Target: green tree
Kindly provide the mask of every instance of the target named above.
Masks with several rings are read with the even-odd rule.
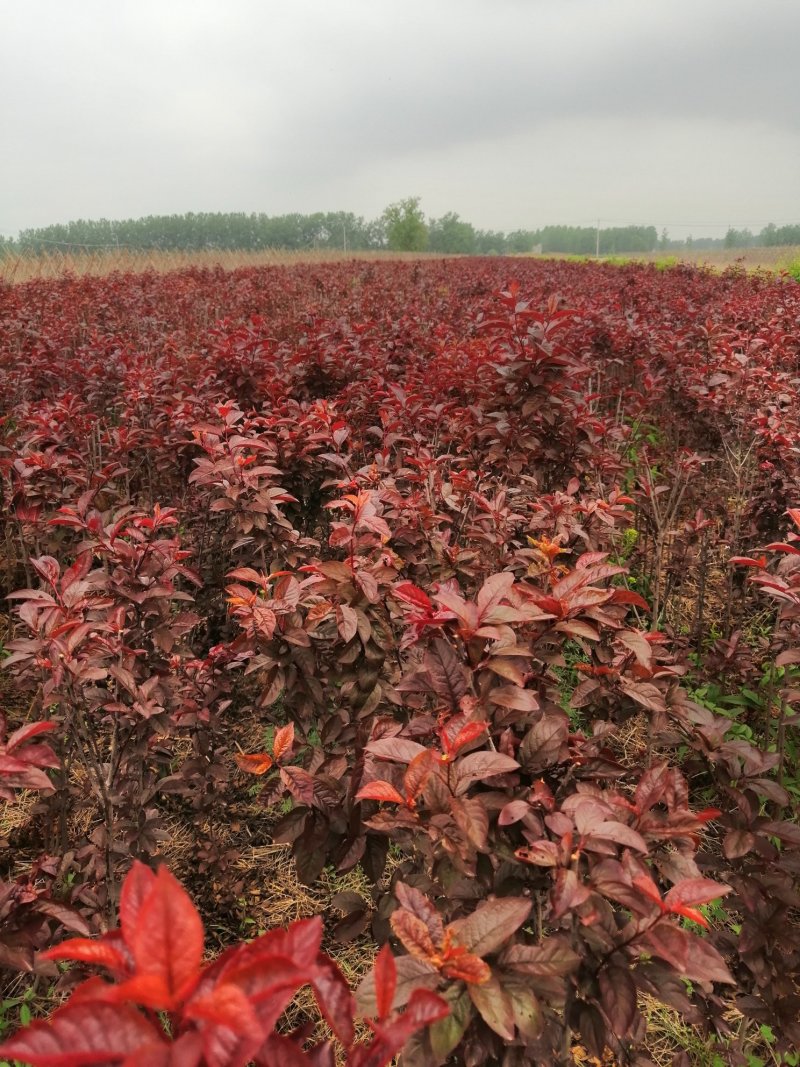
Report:
[[[508,234],[506,240],[506,251],[514,253],[530,253],[540,243],[538,231],[517,230]]]
[[[428,243],[429,250],[449,254],[472,254],[475,250],[476,236],[474,227],[469,222],[463,221],[455,212],[449,212],[438,219],[432,219],[429,224]]]
[[[428,243],[428,230],[418,197],[410,197],[390,205],[384,210],[382,218],[385,228],[389,248],[394,251],[424,251]]]

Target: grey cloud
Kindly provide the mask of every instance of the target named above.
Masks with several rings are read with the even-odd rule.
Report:
[[[395,196],[418,192],[431,212],[453,207],[483,227],[578,219],[598,211],[633,212],[645,221],[725,216],[736,224],[763,215],[787,222],[800,214],[790,181],[800,159],[800,110],[796,103],[796,48],[800,30],[800,7],[792,0],[464,0],[168,0],[29,0],[22,5],[0,0],[4,31],[0,37],[0,132],[5,158],[0,173],[0,232],[74,217],[196,210],[308,211],[342,206],[369,215]]]

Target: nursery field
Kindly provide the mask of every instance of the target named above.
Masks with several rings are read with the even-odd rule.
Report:
[[[47,1065],[350,1067],[568,1064],[745,1065],[800,1063],[800,755],[795,707],[800,689],[800,286],[789,276],[526,259],[325,262],[43,278],[0,287],[0,1060]]]

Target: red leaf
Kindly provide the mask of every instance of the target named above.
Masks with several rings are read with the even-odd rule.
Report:
[[[522,766],[535,775],[561,760],[567,752],[566,744],[569,733],[569,721],[566,715],[549,714],[542,717],[528,732],[523,740],[518,753]]]
[[[532,843],[528,846],[517,848],[514,855],[522,862],[545,867],[557,867],[560,861],[560,851],[555,842],[544,839]]]
[[[323,953],[317,957],[316,970],[312,983],[319,1006],[324,1016],[337,1038],[348,1048],[353,1042],[354,1038],[354,1019],[356,1008],[355,999],[347,982],[336,964]]]
[[[458,943],[479,957],[483,957],[496,951],[515,933],[528,917],[532,906],[530,900],[519,897],[505,897],[484,902],[468,917],[451,924],[449,928]]]
[[[511,825],[525,818],[532,810],[530,804],[524,800],[518,799],[506,803],[501,810],[498,817],[498,825],[503,826]]]
[[[660,891],[657,885],[649,876],[643,874],[633,878],[633,886],[646,898],[661,908],[663,903]]]
[[[263,1044],[254,1056],[254,1063],[259,1067],[318,1067],[334,1067],[335,1062],[330,1044],[315,1047],[315,1053],[319,1058],[312,1061],[309,1056],[296,1041],[278,1034],[272,1033]],[[330,1059],[323,1058],[326,1048],[330,1053]]]
[[[715,820],[721,815],[721,810],[716,808],[708,808],[694,814],[694,817],[698,822],[703,823]]]
[[[625,1037],[633,1027],[637,1014],[637,993],[635,983],[629,969],[617,966],[610,966],[602,969],[598,977],[602,1007],[613,1033],[618,1037]]]
[[[721,955],[706,938],[701,937],[696,934],[687,932],[688,941],[686,965],[682,975],[692,981],[703,982],[717,982],[734,985],[735,981]]]
[[[350,642],[355,636],[358,631],[358,617],[354,609],[346,605],[341,605],[337,607],[338,631],[343,641]]]
[[[552,893],[553,919],[559,919],[569,911],[578,908],[587,901],[591,893],[588,887],[579,882],[576,871],[560,869],[557,873],[554,887]]]
[[[280,773],[281,779],[294,798],[301,804],[309,807],[313,806],[315,794],[314,785],[314,777],[302,768],[290,766],[281,768]]]
[[[156,878],[155,871],[139,861],[135,860],[123,883],[120,898],[120,925],[125,942],[129,946],[135,933],[142,904],[153,888]]]
[[[404,738],[394,737],[385,738],[369,742],[366,746],[366,751],[377,758],[408,764],[417,756],[428,751],[421,744]]]
[[[415,1032],[444,1018],[449,1014],[449,1006],[443,999],[430,991],[417,989],[412,993],[407,1009],[396,1021],[376,1027],[374,1040],[367,1047],[359,1046],[351,1052],[348,1061],[349,1067],[386,1067],[403,1047]]]
[[[39,958],[56,961],[65,960],[87,963],[105,967],[112,971],[123,974],[127,968],[126,960],[123,954],[111,944],[102,939],[73,938],[41,953]]]
[[[184,1017],[209,1022],[217,1026],[225,1027],[238,1035],[254,1039],[259,1043],[264,1040],[264,1032],[250,1001],[242,989],[231,983],[222,982],[216,985],[208,995],[193,999],[187,1006],[184,1012]]]
[[[203,1039],[198,1032],[187,1032],[176,1041],[165,1044],[151,1044],[141,1046],[124,1061],[123,1067],[199,1067],[203,1062]]]
[[[681,975],[685,975],[688,956],[688,933],[668,921],[660,922],[645,934],[645,939],[651,951],[669,964]]]
[[[34,1067],[82,1067],[87,1064],[121,1064],[130,1054],[143,1045],[163,1044],[163,1035],[135,1009],[128,1005],[114,1005],[95,1002],[80,1002],[67,1005],[59,1010],[47,1022],[36,1022],[0,1046],[0,1056],[22,1060]]]
[[[432,601],[424,591],[409,581],[406,581],[396,584],[392,589],[392,593],[396,598],[405,603],[409,604],[426,612],[431,612],[435,609]]]
[[[17,748],[25,743],[35,736],[47,732],[51,732],[57,728],[57,723],[50,721],[43,721],[22,726],[15,731],[8,737],[5,748],[7,753],[10,754]]]
[[[633,606],[639,607],[646,611],[650,611],[650,605],[640,594],[630,590],[620,588],[613,590],[612,603],[629,604]]]
[[[678,904],[670,909],[671,914],[677,915],[686,918],[709,930],[709,924],[702,912],[695,908]]]
[[[519,764],[511,757],[498,752],[480,751],[461,758],[456,765],[458,777],[458,791],[462,792],[471,783],[511,772],[519,768]]]
[[[202,922],[191,900],[185,890],[163,865],[158,871],[154,881],[138,912],[134,931],[126,937],[135,962],[137,975],[160,979],[169,996],[171,1002],[162,1006],[170,1010],[187,995],[197,980],[202,960],[204,935]]]
[[[435,990],[440,981],[440,976],[430,963],[416,959],[408,954],[395,959],[396,975],[396,989],[392,1006],[396,1010],[404,1006],[416,989],[423,988]],[[358,987],[356,994],[360,1015],[367,1017],[375,1017],[378,1013],[376,986],[376,979],[374,970],[368,973]]]
[[[403,1016],[406,1025],[413,1025],[416,1029],[430,1025],[449,1014],[449,1009],[445,1001],[440,997],[424,989],[419,989],[412,992],[407,1009]]]
[[[385,943],[378,954],[373,967],[374,974],[377,1016],[380,1020],[386,1019],[391,1012],[393,1006],[397,983],[397,973],[395,961],[389,945]]]
[[[647,670],[651,670],[653,665],[653,649],[651,645],[647,640],[645,634],[639,631],[627,630],[619,632],[616,636],[619,641],[628,649],[632,652],[641,666]]]
[[[669,786],[670,778],[672,773],[666,763],[662,762],[654,765],[646,770],[642,776],[636,788],[635,795],[635,804],[640,814],[644,813],[661,800]]]
[[[487,981],[481,984],[469,984],[468,989],[470,998],[483,1019],[491,1029],[506,1041],[512,1041],[515,1035],[514,1016],[512,1001],[495,976],[491,976]]]
[[[57,584],[60,573],[60,566],[57,560],[50,556],[43,556],[39,558],[31,558],[30,562],[37,574],[46,582],[52,586]]]
[[[727,860],[740,858],[752,850],[756,842],[755,835],[749,831],[739,830],[733,830],[728,832],[723,840],[723,851]]]
[[[534,693],[529,690],[512,685],[493,688],[489,694],[489,700],[493,703],[502,707],[523,712],[532,712],[538,710],[539,703]]]
[[[248,582],[261,586],[265,584],[268,576],[249,567],[241,567],[226,573],[226,577]]]
[[[565,941],[557,936],[550,936],[537,945],[514,944],[505,950],[501,959],[503,964],[523,974],[546,978],[567,976],[577,970],[580,964],[580,958],[568,945]]]
[[[424,658],[424,664],[430,674],[434,691],[441,699],[449,704],[453,710],[457,710],[460,701],[467,691],[467,677],[465,667],[449,642],[441,638],[436,638]]]
[[[681,881],[668,891],[665,898],[665,902],[672,910],[679,906],[704,904],[717,899],[732,891],[730,886],[722,884],[703,878],[690,878]]]
[[[76,908],[57,900],[40,897],[37,902],[36,907],[37,912],[54,918],[67,929],[87,938],[91,937],[92,931],[87,922]]]

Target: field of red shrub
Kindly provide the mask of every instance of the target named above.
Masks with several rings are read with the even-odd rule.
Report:
[[[1,587],[7,597],[0,788],[9,808],[37,791],[31,818],[6,834],[0,900],[0,969],[31,972],[66,1000],[52,1018],[9,1036],[0,1053],[34,1064],[294,1065],[380,1067],[402,1052],[405,1067],[568,1064],[574,1044],[619,1063],[650,1064],[641,998],[658,998],[704,1032],[723,1063],[752,1064],[766,1043],[774,1062],[792,1064],[800,1036],[800,764],[794,711],[800,654],[800,374],[800,286],[787,277],[539,261],[469,259],[208,270],[33,282],[0,288]],[[208,832],[212,814],[241,812],[246,798],[267,819],[269,841],[289,843],[301,881],[360,868],[374,887],[370,901],[342,892],[338,911],[237,945],[223,938],[203,946],[239,895],[235,843]],[[355,994],[328,953],[351,937],[384,947]],[[336,1041],[285,1026],[286,1005],[309,984]],[[157,858],[176,819],[191,832],[191,858],[180,874],[200,910]],[[88,796],[91,817],[77,830],[70,812]]]

